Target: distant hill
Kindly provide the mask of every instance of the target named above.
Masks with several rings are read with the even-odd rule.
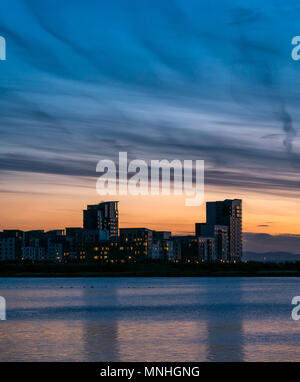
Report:
[[[294,254],[290,252],[267,252],[263,253],[251,252],[247,252],[247,251],[243,253],[242,261],[248,261],[269,262],[293,262],[300,261],[300,254]]]

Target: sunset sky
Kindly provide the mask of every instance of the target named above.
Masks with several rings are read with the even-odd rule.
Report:
[[[198,207],[185,207],[184,196],[117,196],[100,197],[96,192],[96,164],[101,159],[117,159],[120,151],[126,151],[130,160],[138,158],[147,161],[154,159],[205,160],[205,201],[243,198],[243,224],[247,250],[287,250],[300,254],[299,153],[300,143],[298,134],[300,117],[300,61],[291,60],[292,37],[300,34],[299,18],[300,4],[296,1],[250,1],[148,0],[73,1],[12,0],[7,4],[0,3],[0,33],[7,41],[7,61],[0,61],[0,229],[51,229],[82,225],[82,210],[87,205],[106,200],[119,200],[120,227],[138,226],[171,231],[177,234],[194,232],[194,222],[205,221],[205,205]]]

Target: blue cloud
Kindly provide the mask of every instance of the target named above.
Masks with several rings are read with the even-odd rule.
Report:
[[[299,190],[299,183],[295,178],[299,165],[297,129],[299,121],[299,77],[300,64],[291,60],[291,38],[299,33],[297,11],[299,7],[298,2],[250,1],[176,1],[168,2],[139,0],[127,2],[119,0],[85,2],[77,0],[72,2],[31,0],[12,0],[0,6],[0,32],[7,40],[7,61],[0,63],[0,138],[1,172],[18,171],[66,174],[89,176],[94,173],[97,160],[101,157],[115,157],[120,150],[128,151],[131,157],[205,159],[207,163],[207,183],[221,185],[230,183],[240,187],[281,191],[286,189]],[[57,165],[63,157],[65,165]]]

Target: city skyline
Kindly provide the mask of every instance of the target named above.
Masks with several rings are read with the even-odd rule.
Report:
[[[118,201],[109,201],[101,202],[95,205],[89,205],[82,211],[83,223],[80,227],[69,227],[47,231],[42,230],[22,231],[18,229],[0,231],[0,261],[21,261],[82,262],[99,261],[103,263],[126,262],[141,262],[147,260],[158,260],[170,262],[196,263],[205,262],[221,262],[236,263],[242,260],[242,200],[238,199],[231,200],[227,199],[223,201],[210,202],[206,203],[207,218],[205,223],[195,223],[195,232],[191,235],[172,235],[172,232],[164,230],[160,231],[152,230],[143,226],[131,228],[119,228],[119,218]],[[200,225],[201,229],[196,228]]]
[[[288,3],[247,1],[240,7],[230,0],[224,4],[206,4],[192,0],[187,4],[181,0],[176,0],[173,5],[141,1],[130,5],[118,0],[112,4],[106,1],[90,6],[55,1],[56,15],[49,13],[47,6],[35,0],[25,5],[19,0],[0,4],[0,33],[6,40],[6,61],[0,61],[1,98],[0,201],[1,218],[0,229],[18,226],[25,230],[44,225],[46,229],[77,224],[82,220],[76,207],[99,201],[96,191],[97,161],[107,158],[115,161],[119,151],[126,151],[130,160],[138,158],[147,161],[154,159],[205,160],[205,201],[240,197],[244,202],[244,230],[249,237],[258,237],[263,247],[277,249],[278,243],[296,252],[300,241],[300,214],[298,173],[299,163],[299,138],[297,133],[300,117],[298,105],[300,96],[297,85],[299,62],[293,60],[291,40],[298,32],[298,18]],[[159,230],[164,226],[179,234],[193,232],[193,222],[205,217],[202,209],[185,208],[183,197],[172,196],[120,196],[123,226],[143,223]],[[157,20],[153,29],[152,20]],[[15,13],[19,15],[16,24]]]
[[[164,230],[171,231],[173,235],[193,235],[195,231],[195,222],[206,222],[205,203],[199,207],[184,207],[192,213],[186,218],[191,218],[184,225],[188,226],[189,230],[181,230],[182,225],[178,224],[173,224],[174,218],[175,220],[177,215],[171,216],[171,222],[164,216],[160,204],[156,210],[161,213],[160,218],[160,222],[156,224],[143,220],[143,216],[148,216],[147,212],[152,215],[155,210],[151,209],[147,211],[148,205],[143,203],[144,208],[140,208],[133,213],[131,221],[126,221],[123,215],[123,206],[120,202],[120,212],[119,221],[120,227],[124,227],[133,228],[137,226],[146,226],[150,229],[155,230]],[[299,254],[300,239],[300,235],[283,234],[279,235],[272,235],[265,233],[257,233],[244,231],[244,220],[247,219],[247,212],[245,212],[245,201],[243,200],[244,217],[243,222],[243,240],[245,251],[262,252],[287,252]],[[57,218],[51,226],[35,224],[31,226],[14,225],[12,226],[2,226],[0,223],[0,230],[20,229],[24,231],[37,230],[41,229],[48,231],[59,229],[64,229],[67,227],[79,227],[83,226],[82,211],[86,208],[83,206],[75,210],[76,219],[72,218],[69,224],[58,224]],[[152,196],[142,197],[146,202],[148,198],[156,198]],[[166,203],[173,195],[165,197]],[[99,197],[97,197],[94,204],[99,203]],[[202,213],[198,214],[200,208]],[[122,200],[122,197],[117,198]],[[225,199],[221,197],[218,199]],[[89,205],[94,203],[87,203]]]

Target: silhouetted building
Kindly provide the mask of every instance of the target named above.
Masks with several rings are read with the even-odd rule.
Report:
[[[16,260],[16,239],[12,237],[7,237],[9,238],[2,238],[0,241],[0,259],[1,261]]]
[[[144,242],[141,238],[137,237],[138,238],[129,239],[125,237],[116,237],[106,241],[100,241],[97,243],[89,243],[85,242],[80,248],[79,252],[75,258],[76,260],[91,261],[98,261],[102,263],[115,263],[134,262],[138,262],[144,260],[147,256],[145,249]]]
[[[153,230],[152,233],[153,231],[153,239],[160,240],[169,240],[172,234],[170,231],[157,231]]]
[[[228,226],[215,225],[204,223],[195,223],[195,228],[196,236],[203,237],[213,237],[215,240],[215,256],[217,261],[223,261],[227,260],[228,256]]]
[[[64,259],[67,260],[75,260],[75,258],[77,254],[78,249],[82,244],[84,240],[84,229],[80,227],[67,227],[66,230],[66,243],[64,251]]]
[[[175,261],[179,258],[176,256],[176,252],[174,249],[173,242],[170,238],[171,236],[171,232],[169,231],[157,231],[153,230],[152,233],[153,233],[152,248],[152,259],[157,260],[171,261]]]
[[[52,261],[56,262],[79,261],[98,261],[107,263],[112,262],[134,262],[152,259],[167,261],[199,262],[222,261],[239,261],[242,256],[242,201],[238,199],[212,202],[206,203],[207,223],[196,223],[196,236],[172,236],[170,231],[156,231],[145,228],[121,228],[119,236],[118,217],[118,201],[103,202],[95,205],[88,205],[83,214],[84,227],[69,227],[65,230],[53,230],[46,232],[42,230],[35,230],[24,232],[20,230],[5,230],[0,233],[0,261],[14,260],[19,261]]]
[[[146,228],[121,228],[120,231],[120,237],[122,241],[135,243],[135,246],[139,247],[135,250],[137,251],[136,255],[140,255],[141,258],[145,257],[147,258],[151,258],[152,256],[152,246],[153,234],[152,230],[150,230]]]
[[[207,224],[212,225],[219,225],[228,227],[228,261],[240,261],[242,256],[242,200],[238,199],[231,200],[227,199],[223,201],[209,202],[206,203],[206,208]]]
[[[48,246],[47,259],[51,261],[56,261],[60,262],[63,260],[64,256],[63,247],[63,243],[57,242],[51,242],[51,240],[48,244]]]
[[[151,256],[153,260],[154,260],[174,261],[178,260],[177,252],[174,248],[173,241],[169,239],[170,240],[164,239],[159,240],[157,239],[153,239],[152,244],[152,256]]]
[[[110,237],[118,236],[119,227],[118,226],[118,201],[109,201],[107,202],[103,202],[96,205],[88,205],[86,210],[83,211],[83,223],[84,229],[89,230],[108,231]]]
[[[66,237],[74,240],[74,242],[81,242],[83,239],[83,228],[79,227],[67,227],[66,230]]]
[[[62,229],[57,229],[55,230],[51,230],[46,232],[46,237],[52,239],[52,240],[56,240],[60,239],[64,237],[64,230]]]
[[[45,247],[37,246],[23,246],[22,249],[22,261],[30,260],[31,261],[44,261],[48,259],[47,256],[46,248]]]
[[[48,240],[47,236],[43,230],[33,230],[24,232],[24,237],[22,249],[22,260],[43,261],[47,259],[47,252]]]
[[[23,239],[24,235],[24,231],[18,230],[3,230],[2,235],[2,237],[6,238],[10,238]]]
[[[213,237],[200,237],[188,235],[189,236],[173,236],[172,238],[174,250],[177,251],[177,255],[183,262],[192,263],[196,263],[208,261],[216,261],[215,246],[215,242]]]
[[[60,262],[64,260],[64,250],[66,243],[66,237],[64,234],[64,230],[52,230],[47,232],[46,231],[47,243],[47,260]]]
[[[19,260],[21,259],[22,251],[22,245],[24,234],[24,232],[20,230],[4,230],[0,235],[0,261],[15,260]]]

